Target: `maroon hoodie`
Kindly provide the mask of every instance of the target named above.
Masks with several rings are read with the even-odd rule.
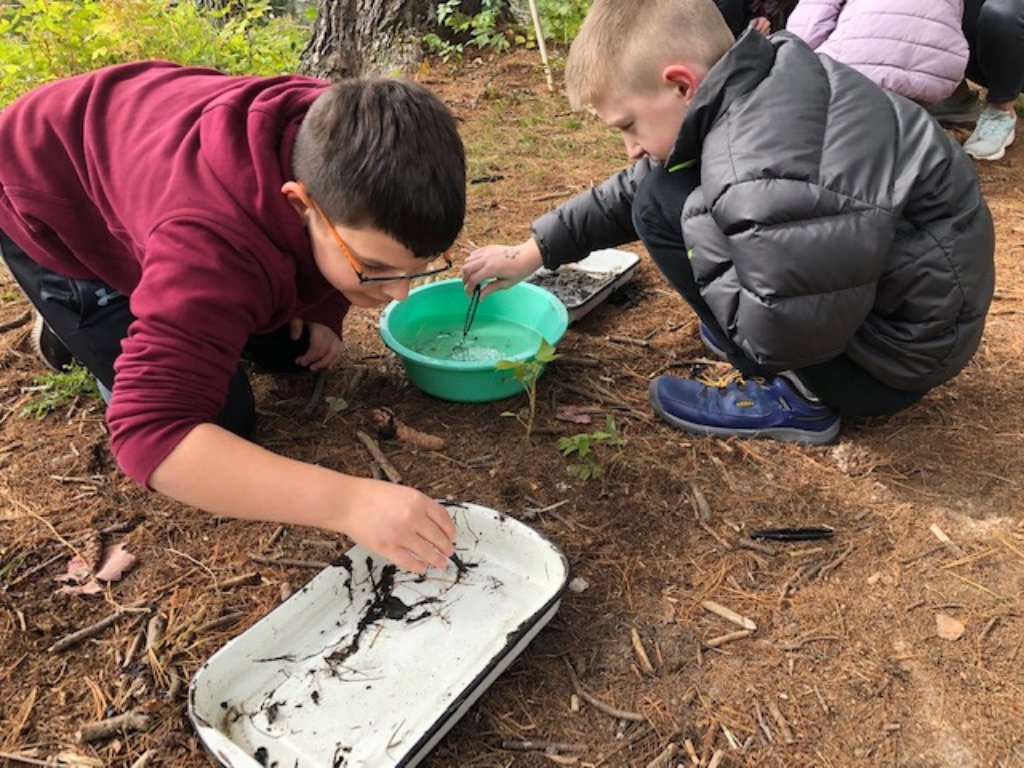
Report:
[[[212,421],[223,406],[244,345],[250,334],[270,332],[297,317],[326,325],[339,333],[348,302],[317,271],[302,220],[279,190],[291,178],[291,155],[297,128],[312,102],[329,84],[302,76],[238,77],[158,61],[115,66],[45,85],[19,99],[0,114],[0,228],[39,264],[71,278],[99,278],[127,296],[135,318],[116,364],[116,386],[107,414],[114,453],[125,472],[143,484],[178,442],[199,423]]]

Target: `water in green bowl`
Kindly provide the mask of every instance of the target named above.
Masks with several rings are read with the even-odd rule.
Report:
[[[464,315],[443,315],[426,318],[411,337],[402,341],[408,348],[424,356],[439,360],[461,362],[493,362],[535,352],[540,348],[541,335],[533,329],[505,319],[478,316],[469,333],[463,340],[463,330]]]

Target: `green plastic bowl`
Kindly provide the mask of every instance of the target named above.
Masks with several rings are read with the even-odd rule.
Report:
[[[533,360],[543,337],[551,346],[558,343],[568,327],[568,313],[563,303],[551,292],[525,282],[494,293],[480,301],[471,333],[470,352],[479,348],[493,349],[497,356],[481,360],[453,360],[431,354],[444,355],[434,345],[452,344],[458,338],[470,303],[460,279],[430,283],[413,289],[405,301],[390,303],[381,314],[379,327],[383,342],[401,358],[410,381],[421,390],[440,399],[459,402],[486,402],[510,397],[524,391],[511,370],[496,370],[495,365],[499,359],[514,362]]]

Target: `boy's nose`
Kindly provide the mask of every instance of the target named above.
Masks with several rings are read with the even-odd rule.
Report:
[[[628,157],[632,160],[638,160],[644,156],[646,152],[640,144],[635,140],[625,136],[624,141]]]
[[[381,283],[381,287],[382,291],[389,299],[397,301],[402,301],[407,298],[410,291],[410,280],[406,279],[398,280]]]

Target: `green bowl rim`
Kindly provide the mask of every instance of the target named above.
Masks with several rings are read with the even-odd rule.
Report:
[[[411,361],[433,369],[453,371],[486,371],[495,370],[495,361],[465,361],[441,360],[418,353],[398,341],[387,326],[387,320],[393,310],[402,303],[398,301],[391,301],[380,314],[378,329],[385,344],[405,361]],[[548,296],[563,325],[561,332],[555,340],[547,339],[541,332],[537,332],[548,344],[555,345],[561,339],[568,327],[568,311],[562,301],[550,291],[526,282],[519,282],[505,290],[524,290]],[[418,293],[461,281],[458,277],[446,280],[436,281],[419,286],[411,290],[407,299]],[[523,353],[500,359],[516,362],[533,358],[537,351],[529,353]]]

